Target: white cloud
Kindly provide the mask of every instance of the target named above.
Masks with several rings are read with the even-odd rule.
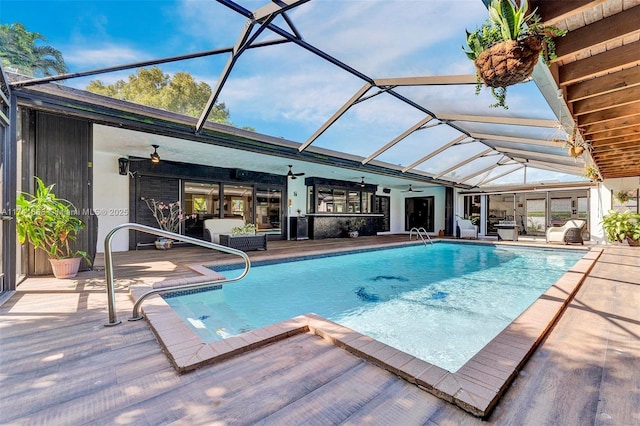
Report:
[[[107,67],[119,64],[123,64],[140,61],[149,56],[144,53],[128,47],[112,44],[105,44],[101,46],[88,48],[84,46],[67,47],[65,57],[66,63],[75,69],[82,70]]]

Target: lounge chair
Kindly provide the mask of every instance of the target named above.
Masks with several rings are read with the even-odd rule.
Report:
[[[458,226],[460,231],[460,238],[467,238],[478,239],[478,227],[471,222],[471,220],[465,219],[460,219],[456,222],[458,222]]]
[[[587,221],[571,219],[566,222],[563,226],[549,228],[546,233],[546,239],[547,243],[557,243],[564,242],[565,245],[569,243],[578,243],[583,244],[582,230]]]

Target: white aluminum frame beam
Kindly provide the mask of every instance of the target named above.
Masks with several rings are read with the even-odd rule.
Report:
[[[386,86],[419,86],[442,85],[458,85],[477,84],[477,78],[475,74],[471,74],[469,75],[432,76],[410,77],[386,78],[374,79],[374,84],[379,87]]]
[[[472,174],[465,176],[459,180],[456,181],[456,183],[463,183],[481,174],[489,171],[493,169],[497,166],[501,166],[500,161],[504,158],[509,158],[503,155],[497,162],[492,164],[488,167],[479,171],[475,172]]]
[[[520,163],[519,167],[517,167],[513,169],[499,174],[495,176],[491,177],[491,179],[485,180],[480,181],[476,186],[478,186],[483,185],[515,172],[525,167],[527,167]],[[513,164],[508,164],[511,165]]]
[[[499,124],[531,127],[554,128],[558,127],[559,123],[554,120],[536,119],[518,118],[510,117],[488,116],[467,115],[461,114],[448,114],[436,114],[438,119],[449,122],[454,121],[474,122],[492,124]]]
[[[467,135],[463,134],[427,155],[421,158],[415,162],[408,166],[401,170],[403,173],[409,170],[437,155],[447,149],[459,143],[468,137]]]
[[[472,133],[471,136],[481,142],[484,140],[487,141],[492,140],[498,142],[506,142],[522,144],[541,146],[561,148],[558,143],[552,141],[508,136],[488,134],[476,133]]]
[[[414,132],[419,129],[434,118],[430,116],[427,116],[401,134],[385,145],[373,153],[363,160],[362,161],[362,165],[366,164],[401,141]]]
[[[303,151],[310,145],[336,121],[352,106],[373,86],[368,83],[366,83],[340,108],[311,136],[298,148],[299,153]]]
[[[442,172],[435,176],[436,180],[443,176],[450,172],[471,162],[477,159],[487,155],[492,152],[494,152],[493,148],[489,148],[485,150],[456,164],[450,167],[446,170]],[[496,153],[493,155],[497,155],[500,153]]]
[[[550,154],[533,151],[517,149],[505,147],[496,147],[495,150],[502,153],[513,154],[519,157],[525,158],[529,158],[529,156],[540,158],[545,158],[550,160],[548,161],[559,161],[563,162],[571,161],[572,157],[569,157],[565,155]],[[575,163],[580,162],[584,165],[584,161],[581,157],[574,158]]]

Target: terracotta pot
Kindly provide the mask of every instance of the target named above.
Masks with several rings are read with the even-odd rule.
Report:
[[[640,240],[635,240],[628,236],[627,235],[626,239],[629,246],[635,247],[639,247],[640,245]]]
[[[52,267],[54,276],[59,279],[72,278],[76,276],[80,265],[81,260],[80,256],[75,258],[57,259],[48,259]]]

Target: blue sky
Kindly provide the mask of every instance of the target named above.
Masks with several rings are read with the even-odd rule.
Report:
[[[48,44],[61,51],[71,72],[79,71],[232,46],[246,22],[245,18],[212,0],[137,0],[93,0],[0,0],[0,23],[21,22],[28,30],[46,35]],[[481,0],[312,0],[288,13],[304,40],[373,78],[440,75],[474,74],[474,67],[462,51],[466,29],[472,30],[483,23],[488,13]],[[234,125],[254,127],[258,132],[302,143],[365,83],[291,43],[246,51],[239,59],[219,98],[229,109]],[[424,115],[388,96],[379,96],[353,108],[333,127],[313,145],[365,156],[419,121]],[[487,108],[493,101],[487,90],[475,97],[473,85],[401,89],[435,113],[451,112],[555,119],[531,81],[509,89],[509,111]],[[228,56],[218,56],[161,65],[166,73],[185,71],[214,87]],[[94,78],[110,84],[135,72],[132,70],[67,81],[68,86],[83,88]],[[415,155],[415,145],[408,144],[386,154],[384,161],[408,164]],[[449,141],[446,125],[429,131],[432,149]],[[236,1],[248,10],[256,10],[269,1],[265,0]],[[278,37],[266,30],[261,40]],[[275,23],[282,28],[289,29],[280,17]]]

